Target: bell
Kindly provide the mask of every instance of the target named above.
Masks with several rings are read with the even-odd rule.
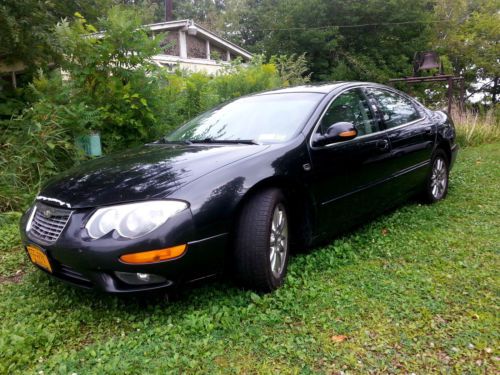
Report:
[[[439,69],[439,73],[442,74],[442,66],[440,62],[439,58],[436,52],[432,51],[426,51],[422,52],[416,52],[414,59],[414,75],[417,76],[420,71],[424,70],[428,70],[432,69],[437,68]]]
[[[423,60],[419,68],[419,70],[427,70],[435,68],[439,68],[439,59],[438,55],[434,52],[423,52],[422,55],[422,60]]]

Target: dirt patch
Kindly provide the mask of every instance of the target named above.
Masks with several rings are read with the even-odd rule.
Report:
[[[25,271],[23,270],[18,270],[14,275],[8,276],[1,276],[0,274],[0,284],[9,283],[20,283],[25,274]]]

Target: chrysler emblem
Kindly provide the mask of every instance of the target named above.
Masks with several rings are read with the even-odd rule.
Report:
[[[45,210],[43,213],[44,217],[47,218],[51,218],[52,216],[52,211],[50,210]]]

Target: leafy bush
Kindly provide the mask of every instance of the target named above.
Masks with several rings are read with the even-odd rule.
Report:
[[[78,157],[78,152],[75,148],[70,135],[66,129],[60,127],[56,124],[46,124],[42,127],[36,121],[30,124],[24,118],[1,122],[3,136],[0,137],[0,168],[3,172],[0,176],[0,211],[17,210],[27,205],[40,188],[42,181],[62,170],[71,166]],[[33,113],[32,118],[38,116],[57,117],[56,113],[39,114],[41,113]]]
[[[24,93],[30,103],[20,114],[0,122],[2,129],[0,136],[1,153],[0,160],[0,211],[19,210],[26,206],[47,178],[71,166],[84,158],[73,142],[77,137],[95,131],[100,133],[105,153],[122,150],[163,136],[197,114],[227,100],[255,92],[309,81],[304,56],[275,57],[268,64],[259,55],[250,63],[245,65],[236,60],[215,76],[178,70],[173,74],[151,63],[150,59],[158,50],[158,43],[162,38],[151,39],[140,25],[142,20],[134,11],[115,7],[103,22],[106,31],[99,33],[78,13],[73,23],[63,22],[56,27],[57,45],[67,57],[62,64],[63,72],[54,71],[49,74],[41,72]]]
[[[100,120],[86,126],[88,130],[101,132],[105,149],[112,150],[131,146],[149,138],[154,131],[156,120],[154,108],[157,104],[157,91],[159,87],[157,80],[151,73],[156,67],[150,62],[150,58],[159,51],[159,41],[151,39],[141,26],[141,17],[133,10],[116,7],[111,9],[107,19],[103,21],[104,32],[96,34],[96,29],[77,13],[75,21],[71,24],[65,21],[57,26],[56,33],[61,48],[66,56],[61,66],[69,75],[69,81],[62,84],[70,87],[70,96],[76,102],[85,103],[100,113]]]
[[[157,91],[158,99],[158,106],[154,109],[157,117],[156,136],[163,135],[171,131],[189,119],[206,110],[218,104],[238,97],[256,92],[272,89],[293,84],[305,83],[309,81],[309,76],[301,76],[305,70],[305,60],[301,57],[281,58],[277,65],[272,58],[271,63],[266,63],[262,56],[255,56],[250,64],[242,64],[237,61],[227,66],[216,76],[211,76],[204,73],[191,73],[179,70],[172,75],[161,71],[158,76],[162,89]]]
[[[65,85],[59,74],[54,74],[49,78],[41,73],[26,90],[31,98],[32,106],[11,119],[0,122],[1,131],[0,136],[0,168],[3,172],[0,176],[0,211],[14,210],[27,205],[40,188],[42,182],[60,171],[70,167],[76,162],[84,158],[83,153],[76,148],[74,142],[75,137],[84,133],[87,126],[100,122],[100,113],[85,103],[72,100],[69,86]]]

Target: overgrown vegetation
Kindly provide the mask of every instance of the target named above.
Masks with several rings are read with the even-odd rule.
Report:
[[[429,206],[411,203],[309,254],[301,254],[292,258],[285,286],[271,295],[261,296],[241,290],[221,281],[183,292],[178,300],[170,303],[160,298],[122,298],[75,289],[47,276],[30,265],[18,244],[17,215],[0,213],[0,373],[16,374],[33,373],[58,374],[175,373],[353,373],[491,374],[497,372],[499,352],[498,318],[499,292],[500,191],[497,187],[500,183],[500,143],[462,149],[452,174],[449,194],[446,200]]]
[[[223,72],[213,77],[203,73],[192,74],[179,70],[172,74],[153,64],[150,59],[159,49],[160,38],[152,40],[140,26],[141,19],[134,10],[112,7],[107,20],[100,23],[105,27],[105,33],[95,34],[96,29],[77,13],[73,23],[63,22],[56,27],[57,43],[67,56],[62,63],[63,76],[59,70],[48,73],[40,72],[24,93],[31,105],[12,118],[0,122],[0,146],[2,151],[0,155],[0,211],[23,209],[47,178],[83,159],[83,155],[75,146],[75,138],[94,131],[100,133],[106,154],[157,139],[197,114],[226,100],[254,92],[308,81],[304,56],[275,57],[266,63],[262,57],[256,56],[250,65],[244,66],[237,61],[227,66]]]
[[[266,58],[257,56],[248,67],[236,63],[216,77],[179,71],[168,75],[148,60],[159,48],[154,40],[148,39],[140,24],[161,20],[163,0],[89,0],[69,1],[5,0],[0,5],[0,55],[5,63],[30,62],[17,90],[8,89],[7,81],[0,80],[0,326],[0,373],[129,373],[174,372],[199,373],[371,373],[494,373],[498,367],[498,273],[500,154],[498,108],[499,82],[498,6],[494,0],[370,1],[208,0],[176,0],[174,12],[178,18],[192,18]],[[75,137],[95,131],[101,133],[106,153],[116,151],[159,137],[196,114],[219,103],[252,92],[314,80],[348,79],[380,81],[409,74],[414,51],[437,48],[448,71],[465,76],[468,97],[480,93],[482,104],[455,115],[459,143],[464,146],[452,175],[449,199],[432,206],[410,204],[359,229],[310,254],[293,257],[285,288],[264,297],[237,289],[222,281],[183,293],[179,301],[168,303],[164,299],[139,300],[97,294],[68,287],[33,269],[20,245],[18,230],[19,212],[30,202],[44,180],[85,158],[75,146]],[[443,89],[433,89],[432,99],[441,105]],[[426,94],[422,85],[414,90],[421,96]]]
[[[215,77],[178,71],[170,75],[150,62],[150,57],[158,52],[161,38],[150,39],[141,25],[159,20],[164,12],[162,0],[121,1],[115,0],[83,0],[70,3],[58,0],[42,3],[35,0],[6,0],[0,6],[0,55],[3,63],[12,64],[28,63],[16,89],[10,89],[7,80],[0,81],[0,211],[23,209],[47,178],[83,159],[83,155],[75,146],[75,138],[91,132],[100,132],[106,154],[160,137],[196,114],[223,101],[252,92],[317,80],[370,80],[382,82],[391,77],[409,75],[414,51],[438,48],[447,70],[465,76],[467,95],[480,93],[484,107],[474,109],[475,113],[498,112],[496,105],[499,87],[498,42],[498,14],[493,0],[458,1],[440,0],[419,2],[404,0],[393,2],[374,0],[365,2],[262,0],[231,0],[175,1],[174,16],[192,18],[224,36],[259,54],[247,68],[237,63],[227,67],[227,71]],[[498,139],[498,115],[472,115],[468,112],[457,120],[461,145],[477,144]],[[437,106],[442,104],[444,86],[427,93],[422,85],[413,87],[419,96],[432,98]]]
[[[435,50],[441,57],[447,73],[464,76],[468,97],[480,92],[484,103],[497,103],[500,95],[500,66],[498,59],[500,48],[498,41],[500,18],[497,0],[399,0],[395,1],[377,0],[352,1],[334,0],[315,0],[301,1],[279,0],[175,0],[174,14],[182,18],[193,17],[253,52],[272,54],[286,54],[306,52],[313,80],[354,80],[384,82],[391,78],[412,75],[412,60],[416,51]],[[432,88],[441,96],[445,96],[445,84]],[[429,85],[411,88],[423,94]],[[151,2],[162,6],[163,0],[151,0]]]
[[[453,111],[453,117],[457,132],[457,142],[463,147],[480,145],[486,143],[494,143],[500,141],[500,113],[499,113],[493,109],[487,110],[485,112],[477,111],[473,111],[469,109],[465,109],[464,111]]]

